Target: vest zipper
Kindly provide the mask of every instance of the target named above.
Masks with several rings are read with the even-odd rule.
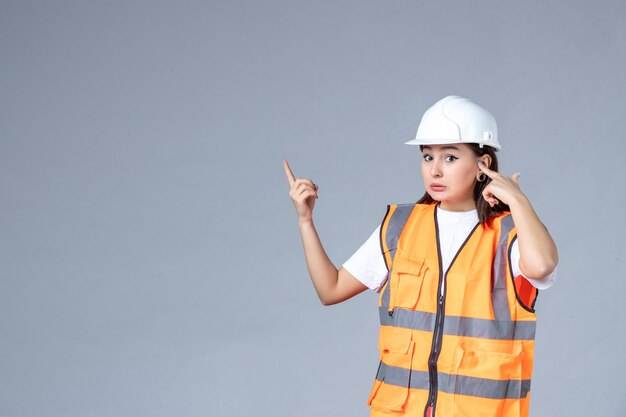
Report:
[[[443,276],[441,265],[441,257],[439,254],[439,260],[440,266],[439,270],[440,274],[439,280],[438,291],[439,295],[438,300],[433,339],[429,361],[429,399],[424,412],[424,417],[433,417],[434,415],[438,389],[438,380],[437,361],[441,348],[443,337],[443,326],[445,314],[445,296],[447,284],[443,287],[443,296],[441,293],[441,286],[446,277],[447,273]]]
[[[434,210],[436,238],[439,268],[438,298],[436,318],[430,357],[429,358],[429,398],[424,411],[424,417],[435,417],[436,405],[438,389],[438,382],[437,361],[441,349],[443,338],[443,328],[445,313],[445,296],[448,286],[446,282],[447,275],[459,254],[478,226],[480,222],[476,224],[460,247],[451,261],[445,274],[442,273],[443,269],[441,252],[440,248],[439,229],[437,218],[437,211],[438,203]],[[442,284],[444,286],[442,292]]]

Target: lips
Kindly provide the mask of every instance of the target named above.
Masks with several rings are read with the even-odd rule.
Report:
[[[436,191],[441,191],[445,190],[446,187],[440,184],[434,183],[430,185],[431,190]]]

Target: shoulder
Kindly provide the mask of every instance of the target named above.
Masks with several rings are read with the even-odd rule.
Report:
[[[504,229],[508,232],[516,232],[515,227],[512,216],[510,211],[501,211],[493,214],[485,224],[485,227],[490,228],[497,228]]]
[[[423,214],[429,211],[433,212],[435,204],[403,203],[392,203],[387,205],[387,208],[382,222],[383,226],[387,223],[398,223],[403,225],[411,215],[412,216]]]
[[[391,203],[387,204],[387,212],[399,210],[400,211],[425,211],[434,209],[435,203],[428,204],[422,203],[417,203]]]

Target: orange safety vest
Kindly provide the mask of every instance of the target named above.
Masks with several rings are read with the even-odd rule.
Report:
[[[389,204],[381,227],[380,242],[389,273],[379,297],[380,332],[379,337],[380,361],[368,402],[371,407],[370,417],[387,416],[460,417],[527,417],[529,412],[530,386],[533,363],[536,318],[534,306],[539,291],[521,276],[513,277],[510,262],[510,248],[517,236],[511,212],[500,212],[484,224],[477,223],[454,257],[447,271],[443,274],[436,214],[437,203],[421,204]]]

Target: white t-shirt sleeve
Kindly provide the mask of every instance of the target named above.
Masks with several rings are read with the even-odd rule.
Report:
[[[523,274],[519,266],[520,257],[518,243],[517,238],[513,243],[511,250],[511,261],[512,271],[514,276],[522,275],[535,287],[540,290],[546,289],[553,285],[556,278],[557,271],[557,267],[553,270],[551,274],[541,279],[535,279],[527,277]]]
[[[381,251],[380,242],[380,224],[365,242],[361,246],[342,266],[351,274],[370,289],[380,292],[381,289],[387,277],[388,271]]]

